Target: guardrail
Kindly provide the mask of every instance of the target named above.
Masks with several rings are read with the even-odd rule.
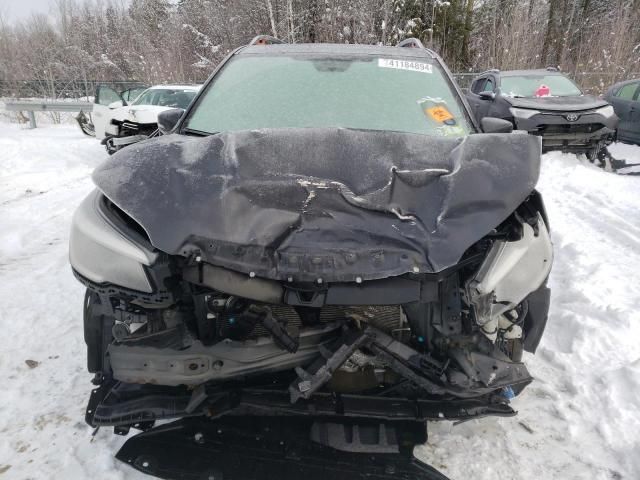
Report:
[[[6,110],[11,111],[27,111],[30,122],[30,128],[37,128],[35,116],[35,112],[91,112],[93,109],[93,103],[89,102],[83,102],[75,101],[71,102],[57,101],[17,101],[7,100],[3,102]]]

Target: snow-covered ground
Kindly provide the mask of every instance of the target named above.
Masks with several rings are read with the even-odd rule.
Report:
[[[640,230],[640,177],[614,175],[600,170],[569,154],[546,154],[539,186],[545,197],[551,222],[556,257],[550,283],[553,294],[550,322],[537,355],[525,358],[536,380],[514,403],[520,414],[510,419],[487,418],[454,426],[449,423],[431,424],[429,444],[418,448],[416,454],[455,480],[532,479],[640,479]],[[73,277],[66,259],[69,223],[75,207],[92,188],[90,173],[107,156],[96,140],[82,136],[77,126],[65,125],[28,130],[16,125],[3,124],[0,130],[0,380],[0,479],[138,479],[149,478],[117,463],[112,456],[124,440],[103,429],[95,437],[83,421],[85,404],[91,386],[85,368],[85,351],[81,321],[82,287]],[[640,162],[640,148],[620,145],[613,149],[617,156]]]

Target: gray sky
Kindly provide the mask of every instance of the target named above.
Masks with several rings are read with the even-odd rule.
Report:
[[[10,24],[23,20],[28,19],[32,13],[41,13],[47,15],[52,15],[56,9],[56,4],[55,0],[0,0],[0,12]],[[130,0],[116,0],[115,3],[128,5]],[[85,0],[75,0],[75,3],[81,3]]]
[[[33,13],[38,13],[49,14],[55,7],[55,2],[52,0],[0,0],[0,11],[5,16],[9,23],[14,23],[18,21],[26,19]]]

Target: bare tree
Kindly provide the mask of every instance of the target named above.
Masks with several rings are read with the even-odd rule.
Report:
[[[10,26],[0,13],[0,86],[8,91],[25,79],[49,96],[64,95],[59,86],[61,81],[86,82],[132,79],[148,83],[203,81],[226,54],[258,34],[270,33],[291,42],[316,42],[394,44],[409,36],[417,37],[437,50],[453,70],[466,71],[494,68],[532,68],[554,64],[595,88],[640,73],[640,2],[635,0],[400,0],[132,0],[55,0],[55,21],[40,15]]]

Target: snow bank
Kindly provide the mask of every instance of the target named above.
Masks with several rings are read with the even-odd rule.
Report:
[[[84,136],[77,126],[58,126],[28,130],[17,125],[1,124],[0,133],[0,324],[0,376],[3,382],[0,397],[0,479],[45,479],[56,478],[79,479],[125,479],[125,470],[115,464],[111,454],[122,440],[103,431],[91,443],[91,429],[82,421],[91,379],[86,371],[81,312],[83,289],[72,275],[67,260],[68,231],[72,214],[78,203],[93,188],[89,175],[97,164],[106,158],[106,152],[97,140]],[[126,478],[136,478],[127,471]]]
[[[510,419],[487,418],[454,426],[449,422],[430,425],[430,442],[415,452],[454,479],[631,479],[640,478],[640,334],[640,287],[640,177],[623,177],[601,171],[573,156],[553,153],[544,157],[540,187],[547,203],[557,257],[550,281],[553,296],[550,322],[537,355],[525,357],[536,380],[514,403],[521,415]],[[4,383],[0,396],[0,477],[10,479],[38,478],[96,479],[148,479],[114,460],[112,456],[124,440],[103,429],[92,439],[91,430],[83,421],[91,376],[86,372],[81,313],[83,289],[74,279],[67,263],[68,226],[75,207],[92,188],[89,173],[107,155],[96,140],[83,136],[76,126],[58,126],[30,130],[3,123],[0,135],[0,373]],[[640,162],[639,147],[619,146],[615,155]]]

